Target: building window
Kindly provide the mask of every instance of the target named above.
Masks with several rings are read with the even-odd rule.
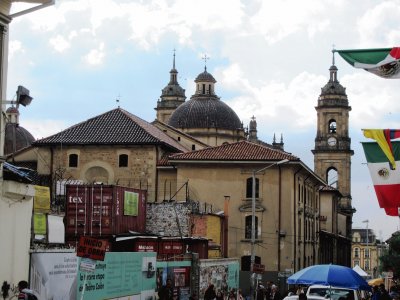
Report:
[[[369,271],[370,269],[369,261],[367,259],[364,263],[364,270]]]
[[[367,248],[366,247],[364,251],[365,257],[365,258],[369,258],[369,249]]]
[[[352,267],[354,267],[360,264],[360,261],[358,260],[354,260],[354,266]]]
[[[70,154],[69,157],[69,164],[68,162],[69,167],[75,168],[78,167],[78,155],[76,154]]]
[[[128,167],[128,155],[126,154],[123,154],[119,155],[119,167]]]
[[[337,123],[336,125],[336,120],[332,119],[330,120],[329,121],[329,129],[328,127],[329,133],[336,133]]]
[[[359,256],[359,248],[354,248],[354,257],[358,258]]]
[[[245,217],[245,239],[251,239],[252,235],[252,216],[250,215]],[[255,239],[258,239],[258,218],[259,217],[255,216]]]
[[[192,151],[196,150],[195,144],[192,144]]]
[[[252,198],[252,185],[253,181],[251,176],[250,178],[247,178],[246,185],[246,198]],[[257,177],[255,180],[255,198],[259,198],[259,180]]]

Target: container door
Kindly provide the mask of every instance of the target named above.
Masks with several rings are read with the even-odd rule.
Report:
[[[67,209],[66,213],[67,217],[67,236],[79,236],[88,234],[87,213],[87,206],[89,202],[89,188],[85,186],[69,186],[67,192]]]
[[[112,229],[112,205],[113,193],[112,187],[104,186],[92,186],[91,199],[90,203],[91,203],[89,218],[88,219],[90,226],[90,236],[98,236],[109,235],[113,234]]]

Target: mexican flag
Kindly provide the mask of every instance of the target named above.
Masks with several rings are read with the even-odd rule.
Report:
[[[392,145],[391,140],[394,139],[400,138],[400,130],[396,129],[362,129],[365,137],[370,138],[375,140],[381,148],[384,153],[389,161],[392,169],[396,168],[395,158],[394,160]]]
[[[361,68],[372,73],[384,78],[400,78],[400,47],[395,47],[391,48],[367,49],[345,50],[334,50],[334,52],[338,52],[340,56],[350,64],[356,68]]]
[[[379,145],[375,142],[363,142],[362,144],[367,161],[369,170],[371,175],[377,197],[380,207],[387,209],[386,213],[393,213],[400,205],[400,168],[393,170],[391,167],[387,157],[384,153]],[[392,144],[393,155],[397,164],[400,164],[400,142],[393,141]]]

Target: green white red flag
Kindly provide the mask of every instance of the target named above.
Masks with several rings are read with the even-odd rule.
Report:
[[[381,148],[382,152],[383,151],[391,165],[391,168],[394,169],[396,168],[396,165],[394,157],[392,151],[393,151],[392,146],[391,140],[400,138],[400,130],[396,129],[362,129],[365,137],[370,138],[375,140]]]
[[[395,47],[391,48],[366,49],[344,50],[334,50],[334,52],[338,52],[340,56],[350,64],[356,68],[361,68],[374,74],[384,78],[400,78],[400,47]]]
[[[397,208],[400,207],[400,168],[394,169],[391,168],[388,158],[376,142],[363,142],[362,144],[367,161],[369,170],[380,207],[385,209],[386,214],[398,216]],[[393,156],[398,165],[400,162],[400,142],[393,141],[392,144],[392,150]]]

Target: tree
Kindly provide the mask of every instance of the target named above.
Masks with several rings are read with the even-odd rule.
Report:
[[[389,245],[389,250],[383,255],[379,258],[381,262],[381,271],[392,271],[393,273],[393,277],[395,278],[399,278],[400,276],[400,232],[395,232],[397,233],[393,234],[391,238],[387,241]]]

